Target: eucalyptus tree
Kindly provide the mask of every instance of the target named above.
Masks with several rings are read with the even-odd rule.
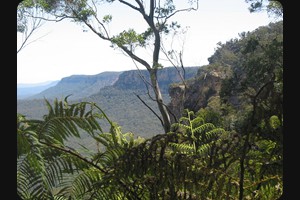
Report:
[[[175,52],[164,49],[164,54],[160,55],[163,45],[162,43],[166,37],[182,27],[175,21],[171,21],[175,15],[181,12],[186,12],[198,10],[198,0],[189,0],[184,3],[180,2],[183,8],[177,9],[176,4],[173,0],[152,0],[148,1],[140,0],[131,1],[125,0],[55,0],[51,1],[43,0],[25,0],[21,3],[33,2],[42,9],[55,18],[50,20],[60,21],[66,19],[70,19],[74,22],[87,27],[101,39],[110,43],[112,48],[120,49],[123,53],[131,58],[136,65],[140,65],[146,68],[150,76],[150,82],[148,84],[153,90],[154,97],[149,96],[157,102],[158,109],[161,115],[156,115],[159,119],[166,133],[170,131],[171,123],[169,110],[164,102],[164,99],[158,83],[157,73],[159,69],[163,68],[162,59],[162,55],[167,55]],[[127,9],[128,12],[137,13],[139,17],[136,22],[124,21],[119,22],[125,24],[128,29],[119,31],[115,33],[111,33],[110,25],[112,24],[113,17],[112,13],[104,14],[108,8],[114,4],[118,4],[119,8]],[[144,31],[137,32],[136,23],[144,22]],[[148,58],[138,51],[138,48],[146,50],[150,56]]]

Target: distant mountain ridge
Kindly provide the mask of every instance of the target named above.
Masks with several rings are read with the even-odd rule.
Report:
[[[111,120],[119,124],[124,132],[131,131],[141,136],[146,137],[152,136],[163,132],[163,128],[155,115],[141,102],[140,98],[157,113],[159,113],[156,102],[149,98],[148,94],[154,95],[151,87],[148,85],[149,92],[144,82],[150,83],[149,76],[147,70],[132,70],[115,73],[104,73],[98,74],[99,78],[103,76],[101,80],[105,82],[106,86],[97,85],[96,76],[92,76],[76,75],[64,78],[55,86],[47,89],[39,94],[25,100],[18,100],[17,105],[17,112],[25,115],[31,118],[38,119],[48,112],[44,99],[45,96],[47,100],[53,101],[54,97],[59,99],[73,93],[68,99],[70,103],[81,101],[96,102]],[[181,83],[181,76],[186,75],[185,79],[190,79],[196,76],[200,67],[186,67],[185,70],[172,67],[167,67],[158,71],[159,84],[166,104],[170,102],[168,90],[170,84]]]
[[[55,80],[57,81],[49,81],[41,83],[27,84],[17,84],[17,99],[24,99],[39,93],[51,87],[56,85],[59,81],[60,80]]]
[[[78,99],[82,98],[87,97],[98,92],[102,88],[106,86],[113,85],[117,81],[119,76],[123,72],[104,72],[94,75],[74,75],[67,77],[62,78],[54,87],[47,88],[47,89],[26,99],[40,99],[44,98],[49,99],[59,98],[71,95],[69,99]]]
[[[232,39],[224,44],[208,59],[209,65],[198,67],[186,67],[185,70],[179,68],[181,75],[186,74],[185,78],[186,80],[183,86],[180,77],[176,68],[164,68],[158,72],[159,85],[162,90],[164,100],[172,113],[172,117],[177,118],[181,117],[185,109],[196,112],[200,109],[209,106],[212,108],[222,110],[223,108],[219,106],[221,88],[224,80],[232,76],[236,69],[240,75],[243,66],[239,59],[241,46],[245,43],[239,43],[240,40]],[[143,79],[140,78],[144,76],[145,82],[149,82],[149,76],[146,70],[130,70],[121,72],[115,82],[111,83],[89,96],[87,95],[83,98],[71,101],[74,102],[81,101],[96,102],[111,120],[118,123],[121,127],[123,133],[129,131],[146,138],[163,132],[162,126],[156,116],[138,99],[137,95],[158,114],[156,101],[150,100]],[[18,100],[17,107],[17,113],[23,114],[30,118],[38,119],[48,112],[44,99],[35,99],[33,100]],[[228,101],[232,107],[240,107],[239,95],[231,95]],[[282,32],[282,23],[267,31],[271,33],[278,31]],[[75,84],[78,76],[72,76],[63,80],[71,84],[72,80],[76,86],[81,84]],[[239,85],[239,82],[225,82],[233,86],[226,85],[229,94],[231,94],[231,87],[234,86]],[[59,91],[58,84],[50,89]],[[81,89],[76,91],[82,92],[88,87],[88,83],[85,88],[80,87]],[[84,76],[83,79],[78,79],[80,83],[85,83]],[[263,28],[262,35],[268,36]],[[60,99],[60,96],[56,96]]]
[[[38,99],[51,99],[64,97],[70,95],[69,100],[75,100],[85,98],[98,93],[101,89],[107,86],[113,86],[118,89],[123,90],[146,90],[145,81],[150,83],[149,74],[147,70],[128,70],[130,71],[112,72],[104,72],[94,75],[74,75],[67,77],[62,78],[61,80],[56,82],[56,84],[50,87],[45,87],[45,89],[38,92],[40,93],[30,94],[32,95],[27,94],[26,98],[27,100]],[[162,93],[168,93],[169,85],[172,83],[181,82],[183,78],[188,79],[192,77],[196,74],[199,67],[186,67],[184,71],[181,69],[177,69],[173,67],[167,67],[158,71],[158,78]],[[34,89],[32,88],[28,88],[28,91]],[[17,98],[19,99],[25,99],[24,98]]]

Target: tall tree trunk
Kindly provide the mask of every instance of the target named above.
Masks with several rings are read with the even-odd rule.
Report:
[[[153,30],[155,39],[154,44],[153,56],[152,61],[152,68],[147,70],[149,71],[149,72],[152,85],[155,95],[158,107],[160,112],[162,116],[163,126],[165,133],[167,133],[170,131],[171,123],[170,115],[166,106],[164,103],[160,88],[158,83],[157,76],[157,72],[160,67],[159,64],[159,56],[161,45],[161,37],[159,29],[155,26],[155,24],[153,20],[154,7],[155,1],[151,0],[151,9],[149,17],[150,20],[147,20],[148,24],[151,28]]]
[[[153,89],[159,110],[162,116],[163,126],[165,133],[169,132],[170,131],[171,123],[170,116],[166,106],[163,102],[163,98],[161,92],[158,82],[157,77],[157,69],[152,69],[150,70],[149,71],[150,75],[151,83],[153,87]]]

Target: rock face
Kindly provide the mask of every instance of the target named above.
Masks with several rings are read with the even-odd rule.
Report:
[[[126,71],[121,74],[120,74],[119,78],[113,86],[117,88],[117,89],[128,90],[145,90],[146,88],[145,82],[150,83],[149,71],[145,70],[129,70],[131,71]],[[178,73],[183,74],[183,72],[180,68],[178,72],[174,67],[165,67],[167,68],[163,68],[163,70],[159,70],[157,75],[160,87],[162,93],[168,93],[169,85],[173,83],[180,82],[181,82],[181,78]],[[194,77],[197,72],[199,68],[200,67],[186,67],[185,70],[186,75],[185,78],[188,79]]]
[[[221,72],[216,70],[211,70],[211,71],[204,69],[200,68],[198,72],[196,77],[187,81],[186,85],[182,84],[173,84],[169,89],[169,93],[171,100],[169,104],[169,107],[178,120],[181,115],[184,109],[188,109],[191,111],[197,112],[201,108],[206,107],[209,99],[214,96],[218,96],[221,88],[221,84],[223,79],[223,76]],[[174,117],[172,120],[174,121]]]

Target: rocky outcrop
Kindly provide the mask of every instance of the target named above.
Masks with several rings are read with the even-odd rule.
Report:
[[[172,84],[169,89],[169,93],[171,100],[169,104],[169,107],[178,120],[179,119],[184,109],[188,109],[192,111],[197,112],[201,108],[206,107],[209,99],[214,96],[218,96],[221,88],[221,84],[224,77],[221,71],[213,70],[208,70],[203,68],[199,70],[196,77],[187,81],[185,85],[183,84]],[[172,120],[174,121],[174,117]]]

